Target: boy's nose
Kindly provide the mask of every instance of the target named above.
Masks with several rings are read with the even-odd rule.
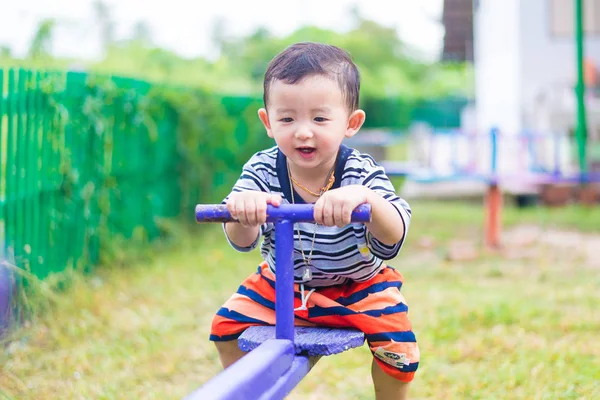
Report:
[[[311,129],[307,127],[299,127],[296,131],[294,136],[298,139],[303,140],[310,139],[313,135]]]

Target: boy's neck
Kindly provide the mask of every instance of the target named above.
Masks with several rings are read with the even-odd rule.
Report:
[[[317,168],[307,169],[301,169],[288,163],[289,172],[295,180],[299,181],[304,184],[317,185],[322,185],[326,178],[328,178],[333,167],[335,167],[335,163],[331,163],[331,165],[321,166]]]
[[[333,160],[325,165],[319,166],[318,168],[306,169],[300,169],[288,162],[288,169],[291,176],[298,183],[314,192],[318,192],[323,186],[327,184],[327,181],[331,175],[335,171],[336,163],[336,157]],[[293,187],[300,191],[305,192],[298,184],[292,183]],[[315,197],[308,194],[306,194],[310,197]]]

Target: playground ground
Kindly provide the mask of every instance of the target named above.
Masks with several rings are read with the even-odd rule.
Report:
[[[412,203],[414,219],[405,249],[391,264],[400,269],[406,279],[404,291],[422,351],[421,367],[412,388],[412,399],[600,399],[600,347],[597,343],[600,326],[600,257],[595,256],[600,245],[600,210],[580,208],[505,210],[504,250],[494,254],[481,249],[483,211],[479,203]],[[84,279],[75,274],[71,288],[52,297],[43,313],[14,336],[1,355],[0,394],[9,399],[179,399],[220,371],[216,352],[207,339],[211,316],[245,276],[254,271],[260,257],[257,251],[249,255],[233,252],[225,242],[218,226],[196,227],[194,235],[179,232],[175,245],[166,245],[134,263],[102,268]],[[289,399],[372,399],[369,351],[364,347],[321,360]]]

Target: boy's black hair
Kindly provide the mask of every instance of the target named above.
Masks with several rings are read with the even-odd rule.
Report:
[[[264,77],[264,92],[263,99],[265,107],[267,107],[270,87],[273,81],[278,80],[288,84],[294,84],[311,75],[323,75],[337,80],[350,112],[355,111],[359,106],[360,77],[358,69],[347,52],[335,46],[310,42],[301,42],[290,46],[280,53],[270,62]]]

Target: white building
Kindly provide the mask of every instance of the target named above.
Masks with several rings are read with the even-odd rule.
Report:
[[[576,105],[575,88],[577,76],[574,5],[574,0],[474,0],[474,55],[476,83],[476,102],[475,123],[479,132],[487,131],[494,125],[506,134],[522,133],[524,129],[547,133],[557,133],[565,135],[564,151],[561,158],[565,164],[572,164],[573,149],[566,149],[566,134],[576,127]],[[584,0],[585,58],[600,67],[600,0]],[[600,140],[600,100],[589,95],[587,102],[589,136],[591,140]]]
[[[494,125],[506,131],[519,131],[525,128],[535,128],[535,110],[546,98],[548,103],[558,96],[565,104],[574,100],[574,87],[576,83],[576,48],[573,30],[574,20],[574,0],[475,0],[474,15],[474,48],[476,75],[477,125],[482,130]],[[584,17],[586,32],[584,54],[596,64],[600,66],[600,0],[584,0]]]

